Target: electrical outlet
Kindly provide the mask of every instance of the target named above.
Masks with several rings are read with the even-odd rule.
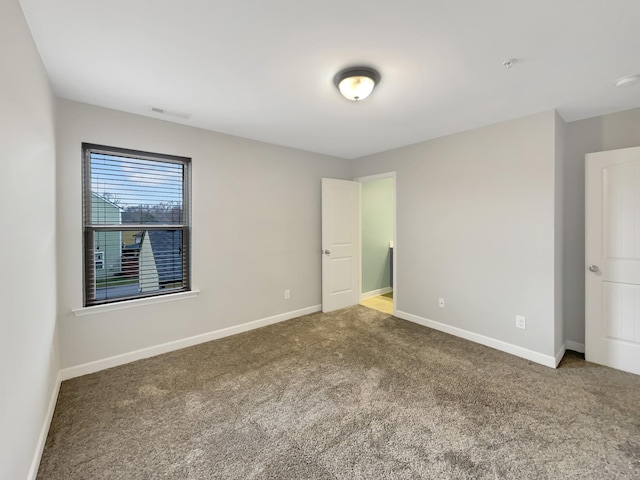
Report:
[[[441,308],[445,308],[445,302],[444,298],[439,298],[439,307]]]
[[[290,289],[285,289],[284,292],[284,299],[290,299]]]
[[[526,316],[516,315],[516,328],[522,329],[526,329]]]

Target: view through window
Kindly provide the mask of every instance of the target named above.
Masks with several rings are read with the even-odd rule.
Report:
[[[189,273],[190,262],[189,233],[189,178],[190,159],[89,144],[83,144],[84,287],[84,305],[87,306],[190,290]]]

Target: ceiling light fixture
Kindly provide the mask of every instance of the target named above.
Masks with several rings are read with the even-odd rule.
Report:
[[[507,59],[502,62],[503,66],[508,69],[512,68],[517,62],[517,59],[513,58],[509,59]]]
[[[368,67],[349,67],[339,72],[334,78],[334,83],[344,97],[351,101],[358,101],[367,98],[371,93],[376,85],[380,82],[381,76],[376,70]]]
[[[620,78],[615,82],[616,87],[629,87],[634,85],[640,82],[640,75],[628,75]]]

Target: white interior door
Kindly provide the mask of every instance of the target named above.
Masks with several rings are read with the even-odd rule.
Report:
[[[586,158],[586,295],[585,352],[587,360],[640,375],[640,147],[626,149],[588,154]]]
[[[360,295],[359,270],[359,251],[360,247],[359,230],[359,208],[360,184],[357,182],[323,178],[322,183],[322,295],[323,313],[358,304]]]

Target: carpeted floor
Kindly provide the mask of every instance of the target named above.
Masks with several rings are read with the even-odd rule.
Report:
[[[640,377],[584,362],[578,354],[568,353],[557,371],[359,306],[328,314],[312,315],[64,382],[62,387],[37,478],[41,480],[146,479],[586,479],[640,478]]]

